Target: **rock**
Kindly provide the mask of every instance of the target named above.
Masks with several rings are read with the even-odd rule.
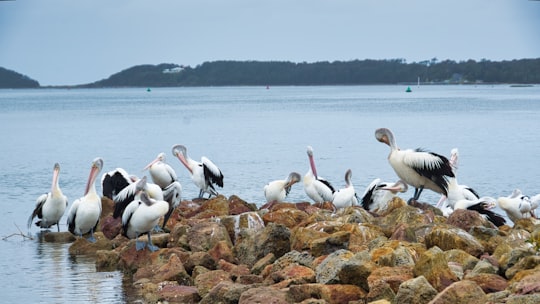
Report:
[[[219,195],[203,201],[199,208],[185,215],[186,217],[194,219],[206,219],[223,216],[229,215],[229,202],[223,195]]]
[[[232,247],[232,243],[228,233],[225,227],[220,223],[213,221],[204,221],[195,224],[187,233],[187,240],[191,251],[208,251],[221,241],[225,241],[228,245]]]
[[[250,204],[235,195],[231,195],[228,200],[229,206],[229,214],[232,215],[237,215],[254,211],[257,211],[258,207],[254,204]]]
[[[317,283],[311,284],[293,285],[289,287],[287,293],[290,303],[297,303],[309,299],[321,299],[331,304],[344,304],[360,300],[365,299],[366,293],[363,289],[355,285],[339,284],[320,284]],[[274,303],[272,302],[258,302],[261,303]]]
[[[263,230],[259,231],[245,230],[240,233],[239,238],[233,248],[233,252],[238,260],[239,263],[248,265],[251,268],[255,263],[257,261],[265,256],[269,253],[273,253],[278,258],[290,251],[290,230],[286,227],[282,225],[271,223],[269,223]]]
[[[534,255],[530,255],[532,256],[526,256],[521,259],[514,265],[507,270],[506,270],[505,274],[506,278],[511,279],[515,276],[514,275],[520,271],[529,269],[533,269],[539,265],[540,265],[540,256]]]
[[[243,292],[240,297],[238,303],[239,304],[271,303],[274,304],[286,304],[290,303],[287,299],[287,293],[284,291],[265,286],[261,286],[263,287],[258,287],[249,289]]]
[[[464,281],[457,282],[447,287],[432,300],[428,304],[459,304],[482,303],[486,303],[487,298],[485,294],[481,288],[474,281],[466,280],[462,280]]]
[[[82,237],[77,237],[75,241],[71,245],[69,248],[69,255],[95,255],[98,250],[109,250],[113,249],[113,245],[111,241],[104,236],[102,232],[97,232],[93,234],[97,241],[94,243],[89,242],[86,238]]]
[[[496,274],[488,273],[480,273],[476,274],[472,274],[465,276],[465,280],[470,280],[476,282],[479,287],[487,294],[488,293],[499,292],[505,290],[509,284],[507,280],[500,276]]]
[[[245,212],[245,213],[220,217],[220,221],[226,228],[233,243],[235,243],[238,235],[241,230],[249,229],[260,230],[264,228],[265,224],[259,213],[255,212]]]
[[[42,237],[45,242],[58,243],[69,243],[73,242],[77,239],[74,235],[69,232],[47,232],[43,233]]]
[[[247,286],[242,284],[234,283],[228,281],[224,281],[219,283],[210,290],[198,304],[204,304],[227,303],[234,304],[239,302],[242,293],[254,287],[255,286]]]
[[[258,275],[261,274],[261,273],[265,267],[273,263],[276,259],[274,254],[272,253],[268,253],[267,255],[260,259],[255,263],[251,269],[251,273]]]
[[[368,278],[369,292],[367,298],[368,301],[372,301],[384,299],[389,301],[393,301],[400,285],[404,282],[413,278],[413,274],[412,267],[405,267],[383,267],[375,268],[371,273]]]
[[[433,247],[422,254],[418,262],[415,264],[414,271],[414,276],[424,276],[428,281],[436,290],[441,291],[453,283],[458,281],[457,277],[451,270],[448,265],[448,262],[442,250],[437,247]]]
[[[486,219],[476,211],[464,209],[458,209],[451,213],[447,220],[447,224],[460,228],[465,231],[469,231],[471,228],[476,227],[497,228],[490,221]]]
[[[180,285],[176,282],[162,282],[158,284],[158,292],[159,298],[166,301],[170,303],[178,303],[193,304],[200,303],[201,299],[199,295],[196,287]]]
[[[349,245],[349,241],[351,233],[347,231],[338,231],[326,237],[314,240],[311,244],[310,251],[312,255],[317,256],[327,255],[340,249],[348,249]]]
[[[210,290],[220,283],[225,282],[233,283],[233,282],[230,276],[226,271],[222,270],[214,270],[203,273],[199,274],[195,279],[194,284],[197,288],[199,295],[203,298],[208,294]]]
[[[327,256],[316,268],[316,282],[323,284],[352,284],[360,287],[367,291],[369,289],[368,278],[371,273],[376,267],[371,261],[369,255],[362,253],[355,254],[346,250],[339,250]]]
[[[101,231],[103,232],[104,236],[108,238],[109,239],[113,239],[114,238],[122,232],[122,222],[121,217],[119,217],[115,219],[111,216],[106,216],[100,221]]]
[[[224,260],[231,263],[236,263],[236,259],[232,251],[232,247],[225,241],[220,241],[212,248],[208,251],[208,254],[216,261]]]
[[[424,276],[422,275],[415,278],[406,281],[400,284],[393,303],[406,304],[427,303],[433,299],[437,294],[437,290],[434,289]]]
[[[426,247],[429,248],[436,246],[443,250],[460,249],[476,257],[480,256],[484,251],[483,246],[473,237],[465,231],[458,228],[450,227],[434,226],[431,232],[426,235],[425,240]]]
[[[308,215],[306,212],[299,210],[295,208],[282,208],[275,211],[267,213],[263,215],[264,224],[268,225],[270,223],[280,224],[286,226],[284,227],[292,228],[300,222],[308,217]]]
[[[460,249],[453,249],[445,251],[444,250],[444,254],[446,259],[449,263],[454,263],[460,265],[463,269],[464,270],[470,270],[474,268],[477,264],[479,261],[479,259],[464,251]]]

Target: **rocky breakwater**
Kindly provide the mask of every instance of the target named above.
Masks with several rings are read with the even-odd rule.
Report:
[[[279,203],[261,209],[235,196],[219,196],[208,200],[183,201],[169,220],[170,232],[153,235],[153,243],[161,248],[157,251],[136,250],[134,240],[129,240],[119,234],[119,223],[110,217],[111,201],[103,198],[104,212],[96,244],[78,238],[70,247],[70,254],[95,254],[97,271],[121,270],[132,281],[138,294],[133,296],[145,303],[169,302],[180,303],[452,303],[540,303],[540,259],[538,247],[540,243],[540,225],[534,225],[533,220],[524,220],[498,229],[474,211],[457,210],[448,218],[442,216],[439,210],[427,204],[408,205],[398,197],[393,200],[384,215],[374,215],[359,207],[351,207],[334,212],[327,206],[315,206],[308,203]]]

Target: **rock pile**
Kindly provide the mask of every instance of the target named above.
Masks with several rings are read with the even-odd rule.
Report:
[[[134,241],[121,236],[118,222],[111,218],[112,202],[104,197],[101,231],[96,234],[97,242],[93,244],[78,238],[70,247],[70,254],[95,254],[97,271],[121,270],[132,281],[138,292],[135,297],[146,303],[168,302],[173,303],[361,303],[540,303],[540,260],[538,245],[540,241],[540,226],[529,220],[521,220],[511,227],[503,226],[498,229],[474,211],[456,210],[448,219],[429,204],[408,205],[396,197],[383,215],[371,214],[360,207],[351,207],[334,211],[326,206],[315,206],[308,203],[279,203],[259,208],[235,196],[219,196],[208,200],[183,201],[169,220],[170,232],[153,235],[153,243],[161,248],[157,251],[136,250]]]

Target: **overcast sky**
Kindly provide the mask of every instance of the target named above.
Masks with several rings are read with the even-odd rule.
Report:
[[[21,73],[39,81],[41,85],[70,85],[94,82],[135,65],[144,64],[175,63],[195,66],[204,62],[219,60],[243,60],[308,62],[363,59],[389,59],[404,58],[408,63],[432,59],[460,61],[470,59],[507,60],[527,58],[540,58],[540,1],[522,0],[456,0],[450,1],[416,0],[192,0],[16,0],[12,1],[0,1],[0,66]]]

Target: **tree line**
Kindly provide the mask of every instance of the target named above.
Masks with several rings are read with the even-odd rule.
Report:
[[[265,86],[288,85],[360,85],[414,83],[418,81],[424,84],[506,83],[525,84],[540,84],[540,59],[523,59],[507,61],[471,60],[457,62],[450,60],[439,61],[434,58],[426,61],[408,63],[403,59],[335,61],[325,61],[310,63],[297,63],[285,61],[220,61],[206,62],[194,67],[168,63],[153,65],[138,65],[112,75],[108,78],[91,83],[78,85],[73,87],[95,88],[102,87],[166,87],[189,86]],[[0,88],[39,87],[39,82],[15,72],[0,68]]]
[[[487,60],[477,61],[471,60],[460,62],[449,60],[439,61],[435,58],[427,61],[407,63],[403,59],[381,60],[363,60],[305,63],[297,63],[282,61],[222,61],[206,62],[195,67],[181,66],[174,64],[144,65],[136,66],[117,73],[106,79],[89,84],[83,87],[158,87],[181,86],[203,86],[310,85],[347,85],[413,83],[419,82],[424,83],[505,83],[536,84],[540,83],[540,58],[496,62]]]

